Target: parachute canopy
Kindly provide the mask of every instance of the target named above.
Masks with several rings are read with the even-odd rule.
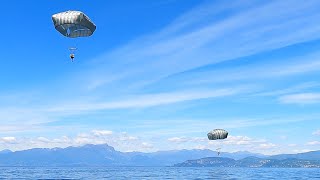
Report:
[[[223,139],[227,138],[228,134],[229,133],[225,130],[221,129],[215,129],[211,131],[207,134],[209,140],[212,140]]]
[[[83,12],[77,11],[65,11],[67,12],[63,12],[55,14],[52,17],[53,22],[56,30],[60,32],[63,35],[67,37],[73,38],[80,37],[84,37],[91,36],[94,32],[96,28],[96,25],[90,20],[88,16],[86,16]]]

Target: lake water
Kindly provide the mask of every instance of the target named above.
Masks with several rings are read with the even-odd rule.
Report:
[[[113,179],[117,180],[126,179],[135,179],[140,180],[147,179],[154,180],[159,179],[163,180],[168,179],[198,179],[196,180],[205,179],[255,179],[260,180],[267,179],[265,180],[276,179],[295,179],[299,180],[306,179],[320,179],[320,169],[287,168],[197,168],[175,167],[89,167],[50,167],[52,168],[44,167],[0,167],[0,179],[90,179],[94,180],[99,179]]]

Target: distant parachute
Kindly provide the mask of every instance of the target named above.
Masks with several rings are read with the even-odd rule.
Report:
[[[225,139],[227,138],[228,134],[229,133],[225,130],[221,129],[215,129],[211,131],[207,134],[209,140]]]
[[[207,134],[209,140],[213,140],[226,139],[228,135],[228,132],[226,130],[222,129],[215,129],[211,131]],[[216,149],[217,151],[218,157],[220,154],[221,147],[220,147]]]
[[[92,35],[96,29],[96,25],[91,21],[89,17],[82,12],[80,11],[69,11],[71,10],[55,14],[52,16],[52,20],[56,30],[66,37],[70,38],[87,37]],[[68,49],[70,49],[70,57],[73,62],[74,56],[74,51],[78,48],[74,47]]]

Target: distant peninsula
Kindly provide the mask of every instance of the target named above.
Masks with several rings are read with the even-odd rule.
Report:
[[[261,158],[253,157],[249,157],[242,159],[238,160],[230,159],[232,158],[213,157],[209,157],[207,158],[203,158],[195,160],[188,160],[182,163],[175,164],[174,166],[177,167],[236,167],[257,168],[320,168],[320,161],[318,160],[306,160],[291,158],[278,160],[278,159]]]

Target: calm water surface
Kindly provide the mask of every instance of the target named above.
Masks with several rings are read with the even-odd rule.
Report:
[[[284,168],[210,168],[191,168],[179,167],[181,168],[173,167],[89,167],[50,167],[52,168],[44,167],[0,167],[0,179],[114,179],[118,180],[125,179],[135,179],[139,180],[148,179],[153,180],[157,179],[161,180],[176,179],[194,179],[198,180],[205,179],[265,179],[295,179],[299,180],[306,179],[320,179],[320,169]]]

